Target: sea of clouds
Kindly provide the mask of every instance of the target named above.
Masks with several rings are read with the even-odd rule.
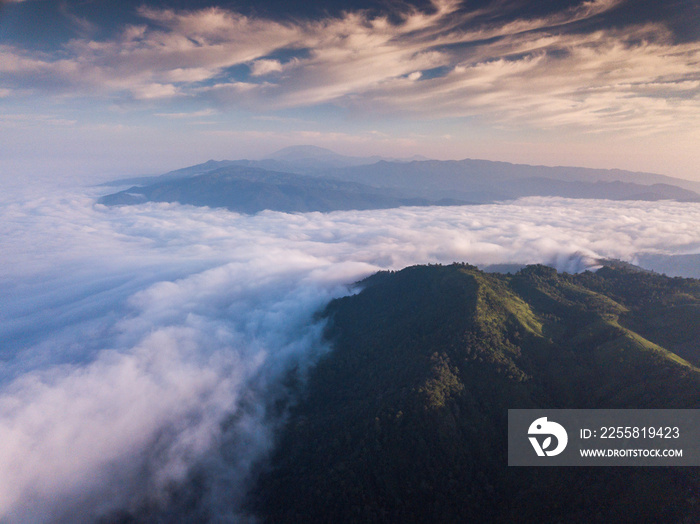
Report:
[[[601,256],[636,261],[641,257],[700,253],[700,204],[668,202],[623,202],[537,198],[483,206],[404,208],[378,211],[290,214],[266,211],[253,216],[172,204],[109,208],[94,203],[100,189],[85,189],[17,199],[4,197],[0,208],[0,522],[90,522],[123,509],[168,521],[168,508],[182,504],[182,485],[197,484],[192,505],[198,520],[235,521],[242,516],[241,504],[255,466],[273,448],[273,435],[281,420],[290,370],[300,377],[329,348],[322,338],[324,323],[315,316],[331,299],[351,293],[350,284],[380,269],[399,269],[411,264],[465,262],[482,266],[517,263],[546,263],[571,272],[595,265]]]

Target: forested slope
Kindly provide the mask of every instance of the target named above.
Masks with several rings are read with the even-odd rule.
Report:
[[[312,373],[304,396],[292,413],[271,464],[263,473],[251,497],[250,508],[269,522],[452,522],[483,521],[518,522],[698,522],[700,517],[700,476],[695,468],[507,468],[507,409],[516,408],[700,408],[700,355],[697,332],[700,321],[700,280],[670,278],[623,268],[607,268],[577,275],[559,274],[549,267],[529,266],[514,275],[488,274],[462,264],[449,266],[416,266],[397,272],[380,272],[361,283],[361,293],[332,302],[326,310],[333,350]]]

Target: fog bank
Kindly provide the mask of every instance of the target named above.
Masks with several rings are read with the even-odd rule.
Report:
[[[535,198],[484,206],[409,208],[376,211],[293,214],[265,212],[249,217],[226,211],[167,204],[107,208],[94,203],[94,188],[0,203],[0,297],[0,443],[0,522],[87,522],[116,510],[161,509],[169,505],[180,484],[200,474],[199,510],[204,519],[214,513],[224,521],[237,519],[251,466],[268,452],[281,414],[271,410],[275,400],[284,399],[290,369],[303,379],[304,370],[328,349],[322,339],[323,325],[313,317],[329,300],[349,292],[348,285],[379,269],[399,269],[411,264],[465,262],[480,265],[545,262],[565,271],[581,271],[603,257],[635,261],[700,253],[700,205],[674,202],[624,202]]]

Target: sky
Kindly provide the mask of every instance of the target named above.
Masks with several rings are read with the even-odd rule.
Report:
[[[273,0],[252,3],[126,0],[0,0],[0,523],[95,522],[99,517],[151,508],[169,523],[194,475],[200,490],[190,522],[249,522],[241,505],[255,467],[272,450],[274,433],[284,421],[278,406],[290,398],[288,372],[304,374],[329,348],[318,313],[334,298],[358,291],[351,284],[377,271],[415,264],[465,262],[477,265],[543,263],[571,272],[597,267],[599,257],[651,264],[683,254],[685,276],[699,276],[700,203],[587,200],[536,197],[486,205],[289,214],[266,211],[253,215],[162,202],[109,208],[96,201],[113,190],[94,183],[135,175],[160,173],[212,159],[260,158],[289,145],[310,144],[357,156],[476,158],[536,164],[632,169],[700,180],[700,6],[696,1],[546,0],[535,2],[481,0],[301,2]]]
[[[526,2],[515,0],[352,1],[319,3],[273,0],[216,2],[127,0],[0,0],[0,181],[101,180],[129,175],[158,173],[212,159],[259,158],[289,144],[314,144],[352,155],[423,156],[441,159],[478,158],[535,164],[631,169],[700,180],[700,4],[694,0],[569,0]]]

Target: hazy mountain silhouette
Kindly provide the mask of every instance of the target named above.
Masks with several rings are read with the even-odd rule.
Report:
[[[510,199],[526,196],[557,196],[573,198],[605,198],[617,200],[652,200],[669,199],[691,201],[700,201],[700,183],[651,174],[614,170],[601,170],[582,168],[531,166],[479,160],[445,161],[430,160],[401,163],[381,161],[372,165],[352,167],[328,171],[325,176],[404,191],[411,194],[418,193],[427,198],[439,198],[446,196],[482,202]]]
[[[138,186],[100,198],[100,203],[107,205],[127,205],[148,202],[174,202],[199,206],[222,207],[241,213],[255,213],[265,210],[292,212],[379,209],[407,206],[467,204],[467,202],[451,199],[433,200],[396,196],[390,191],[350,182],[269,171],[257,168],[231,165],[207,173],[185,178],[166,179],[150,185]]]
[[[298,146],[283,149],[262,160],[210,161],[170,172],[156,177],[142,177],[118,181],[113,183],[139,185],[122,192],[104,197],[101,202],[111,205],[135,204],[150,200],[176,202],[227,208],[243,212],[254,212],[266,209],[289,211],[365,209],[394,207],[404,205],[449,205],[463,203],[486,203],[530,196],[556,196],[560,197],[623,200],[657,200],[700,201],[700,183],[653,174],[614,170],[520,165],[480,160],[444,161],[430,160],[389,160],[378,157],[353,157],[341,155],[327,149],[310,146]]]

